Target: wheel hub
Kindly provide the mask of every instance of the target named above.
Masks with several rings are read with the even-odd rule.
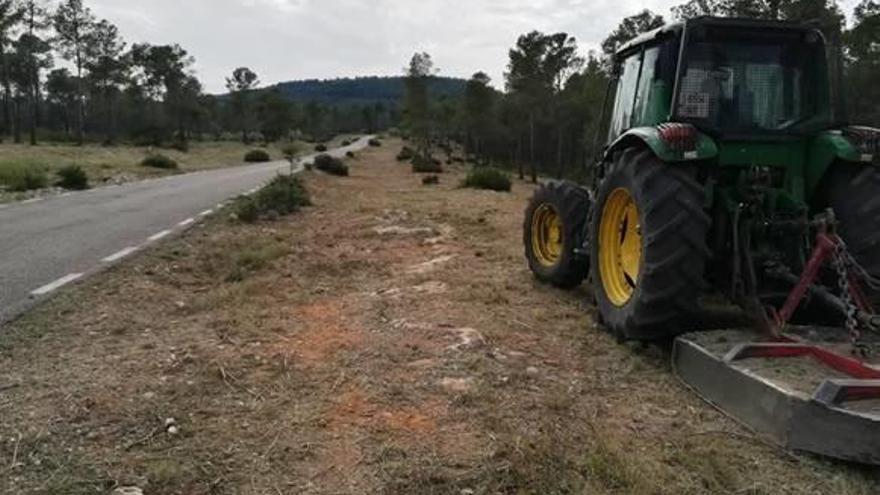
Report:
[[[642,238],[639,212],[632,195],[624,187],[613,191],[608,197],[604,206],[599,231],[598,248],[600,275],[605,293],[611,303],[619,307],[626,305],[632,297],[639,279],[642,255]]]
[[[555,208],[547,203],[537,209],[532,219],[532,246],[535,257],[540,264],[546,267],[553,267],[560,259],[563,251],[564,235],[562,220]]]

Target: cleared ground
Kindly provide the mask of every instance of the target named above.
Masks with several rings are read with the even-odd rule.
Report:
[[[794,457],[764,444],[691,394],[671,375],[665,350],[622,346],[593,325],[586,291],[562,292],[535,283],[523,263],[520,234],[521,215],[532,186],[517,184],[513,195],[457,189],[461,171],[443,175],[441,187],[429,188],[393,157],[400,148],[392,143],[352,161],[352,178],[306,175],[316,206],[289,218],[245,227],[220,217],[176,240],[64,293],[8,328],[0,344],[0,493],[102,493],[118,485],[138,485],[151,494],[366,494],[521,494],[612,493],[875,494],[880,488],[878,472],[808,457]]]

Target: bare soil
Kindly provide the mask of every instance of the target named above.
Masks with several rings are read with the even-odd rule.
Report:
[[[123,265],[68,290],[5,329],[0,346],[0,493],[104,494],[119,486],[139,486],[148,494],[581,494],[608,493],[875,494],[880,492],[880,474],[870,469],[782,452],[756,438],[701,401],[671,375],[666,349],[621,345],[594,324],[587,291],[562,292],[536,283],[526,268],[521,247],[521,215],[533,186],[518,182],[511,194],[458,189],[464,171],[455,169],[441,176],[441,186],[429,187],[394,157],[400,143],[360,152],[349,179],[307,174],[315,206],[288,218],[244,226],[222,216]]]

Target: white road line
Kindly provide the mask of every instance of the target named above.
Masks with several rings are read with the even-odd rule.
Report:
[[[162,239],[166,237],[172,233],[172,231],[170,230],[164,230],[148,238],[148,242],[154,242]]]
[[[199,216],[204,217],[208,216],[213,214],[213,210],[210,210],[210,209],[200,213]]]
[[[179,223],[178,224],[179,227],[186,227],[195,223],[195,219],[193,218],[189,218]]]
[[[118,252],[103,259],[102,260],[103,263],[112,263],[126,257],[135,252],[139,248],[133,247],[128,247]]]
[[[82,277],[83,273],[76,273],[74,274],[70,274],[31,292],[31,296],[36,297],[42,296],[54,291]]]

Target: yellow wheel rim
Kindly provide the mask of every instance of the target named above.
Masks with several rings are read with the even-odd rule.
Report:
[[[532,218],[531,240],[533,253],[537,261],[544,267],[554,267],[558,262],[563,254],[564,234],[561,218],[555,208],[548,204],[543,204],[536,210]]]
[[[630,301],[638,283],[642,256],[642,240],[640,220],[638,209],[630,193],[626,189],[620,188],[613,191],[606,200],[599,229],[598,254],[601,279],[606,296],[615,306],[622,307]]]

